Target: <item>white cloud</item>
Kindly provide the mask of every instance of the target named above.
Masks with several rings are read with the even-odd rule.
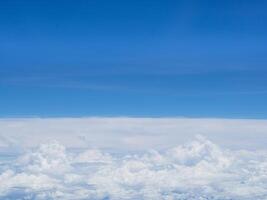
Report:
[[[267,151],[228,150],[221,147],[202,137],[197,137],[190,142],[162,151],[152,150],[141,153],[130,153],[125,152],[121,154],[109,153],[94,149],[88,149],[77,151],[65,149],[65,147],[56,142],[52,142],[41,145],[37,148],[30,150],[26,154],[21,156],[15,161],[2,164],[0,170],[0,199],[7,199],[59,199],[69,200],[74,199],[80,200],[85,199],[132,199],[171,199],[184,200],[188,199],[197,200],[228,200],[250,200],[254,199],[263,200],[267,199]]]
[[[102,118],[92,117],[90,118],[52,118],[4,119],[0,119],[0,151],[9,148],[15,148],[35,147],[39,144],[51,140],[56,140],[63,144],[68,148],[87,148],[87,147],[125,150],[130,151],[145,150],[150,148],[157,149],[162,149],[171,147],[184,142],[190,139],[195,135],[200,134],[225,147],[234,148],[256,149],[263,148],[267,145],[267,120],[231,119],[201,119],[179,118],[129,118],[125,117],[111,118]]]
[[[109,154],[105,153],[105,154],[100,151],[101,150],[95,149],[89,149],[80,154],[75,158],[75,162],[80,163],[110,163],[112,162],[112,158]]]
[[[54,118],[40,119],[36,118],[22,119],[0,119],[0,199],[62,199],[66,200],[103,199],[141,199],[214,200],[253,200],[251,199],[267,200],[267,120],[225,119],[154,118],[122,118]],[[202,135],[192,140],[198,134]]]

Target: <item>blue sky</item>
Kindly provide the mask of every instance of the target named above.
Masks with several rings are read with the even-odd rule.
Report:
[[[61,116],[147,116],[151,117],[174,116],[199,117],[254,118],[267,118],[267,1],[227,1],[155,1],[55,1],[11,0],[13,1],[0,1],[0,117]]]

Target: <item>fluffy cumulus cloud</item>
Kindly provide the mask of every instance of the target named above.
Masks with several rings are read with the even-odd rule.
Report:
[[[181,145],[163,150],[154,150],[140,151],[133,153],[124,151],[123,153],[113,152],[91,148],[75,150],[67,148],[55,141],[43,144],[36,148],[30,148],[21,156],[7,158],[1,161],[0,170],[0,199],[29,199],[45,200],[49,199],[80,200],[90,199],[94,200],[121,199],[127,199],[131,200],[140,199],[156,200],[160,199],[171,200],[242,200],[267,200],[267,151],[261,150],[229,150],[222,148],[201,136],[197,136],[192,140]]]

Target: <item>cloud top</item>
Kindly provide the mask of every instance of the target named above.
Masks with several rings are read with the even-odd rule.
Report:
[[[150,150],[140,153],[111,153],[95,149],[86,149],[79,151],[73,151],[54,141],[40,145],[38,148],[31,149],[11,162],[2,162],[0,169],[0,198],[5,199],[38,199],[75,199],[79,200],[90,199],[100,200],[105,199],[164,199],[168,200],[173,199],[181,200],[185,199],[206,200],[249,200],[256,199],[263,200],[267,198],[267,151],[226,150],[201,136],[197,136],[194,140],[181,145],[161,151],[155,150]]]

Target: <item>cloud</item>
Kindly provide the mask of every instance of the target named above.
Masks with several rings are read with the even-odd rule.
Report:
[[[265,148],[267,144],[267,120],[234,119],[230,119],[172,118],[139,118],[117,117],[112,118],[96,117],[88,118],[36,118],[14,119],[0,119],[0,152],[13,149],[21,149],[29,147],[35,147],[46,141],[55,140],[61,143],[68,148],[84,148],[107,149],[133,151],[142,151],[150,148],[159,150],[172,147],[182,143],[190,139],[195,135],[200,134],[225,147],[230,148],[258,149]]]
[[[119,154],[88,148],[79,151],[67,149],[59,143],[54,141],[43,144],[36,148],[31,149],[11,162],[6,162],[0,166],[0,199],[6,199],[54,199],[75,199],[79,200],[90,199],[145,199],[168,199],[217,200],[227,199],[238,200],[250,200],[254,199],[263,200],[267,198],[267,151],[230,150],[221,147],[199,135],[190,142],[160,151],[152,150],[136,153],[126,152]]]
[[[249,200],[256,199],[263,200],[267,198],[267,151],[266,147],[267,135],[267,120],[231,119],[200,119],[178,118],[129,118],[125,117],[109,118],[90,117],[92,118],[46,118],[0,119],[0,199],[51,199],[78,200],[91,199],[95,200],[106,199],[149,199],[183,200],[187,199],[198,200]]]

